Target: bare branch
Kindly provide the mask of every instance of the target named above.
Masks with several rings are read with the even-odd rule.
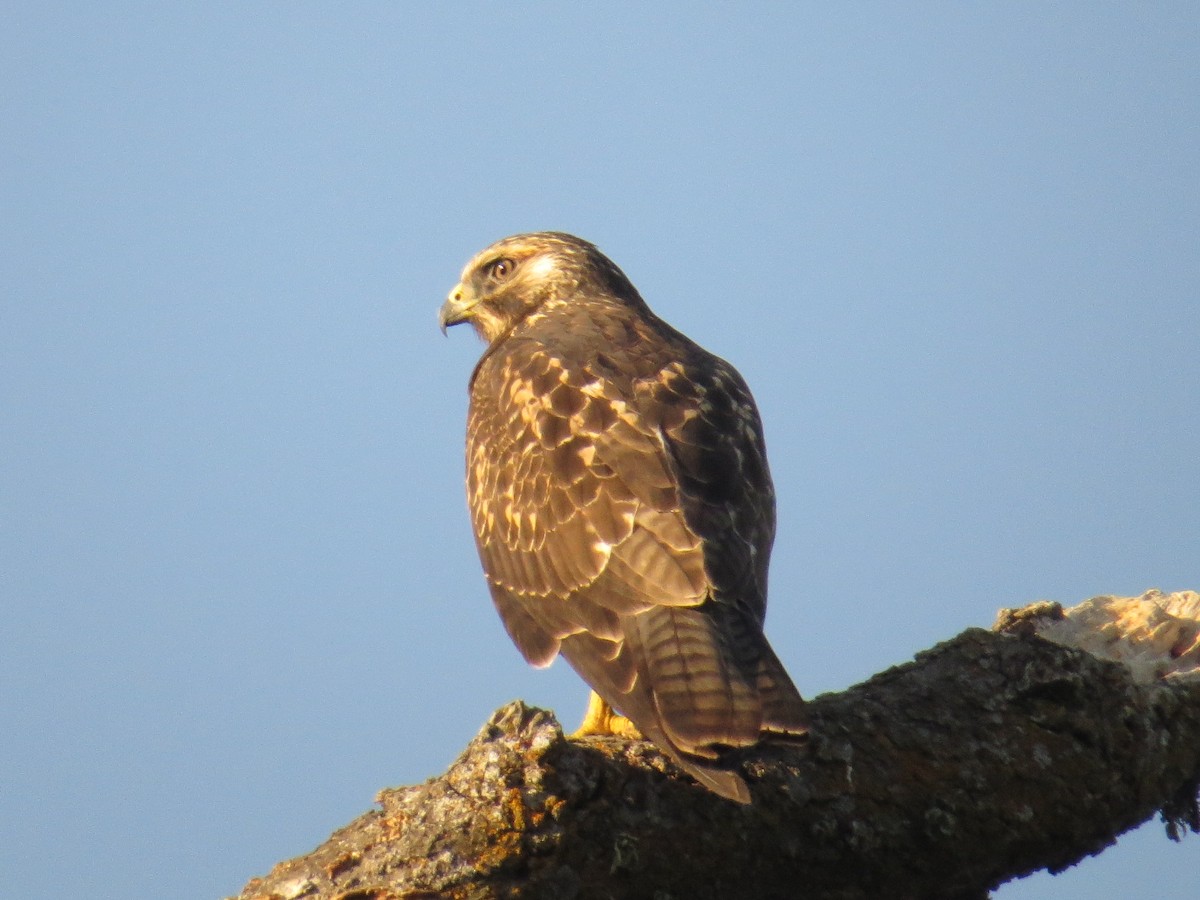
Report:
[[[1162,810],[1173,836],[1200,825],[1195,798],[1200,776],[1200,594],[1150,592],[1138,598],[1097,597],[1069,611],[1049,602],[1002,612],[995,631],[973,629],[847,691],[814,699],[812,739],[804,746],[760,745],[740,761],[755,800],[750,807],[728,802],[694,785],[649,744],[612,739],[566,740],[553,714],[516,702],[498,710],[447,773],[421,785],[382,791],[379,806],[337,832],[314,852],[284,863],[245,887],[240,900],[452,898],[794,898],[982,898],[1003,881],[1044,868],[1057,871],[1110,845],[1118,835]]]

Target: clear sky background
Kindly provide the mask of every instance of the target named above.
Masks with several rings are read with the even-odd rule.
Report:
[[[743,371],[761,404],[780,506],[767,632],[806,695],[845,688],[1009,607],[1045,597],[1072,604],[1095,594],[1200,588],[1200,6],[1190,2],[1145,4],[579,4],[54,3],[6,3],[0,43],[0,889],[4,896],[221,897],[370,807],[376,790],[441,773],[496,707],[519,696],[577,725],[587,692],[567,666],[531,671],[508,641],[485,593],[465,511],[462,450],[467,378],[482,347],[466,328],[439,335],[435,311],[472,253],[510,232],[560,228],[594,240],[625,270],[659,314]],[[1060,877],[1039,875],[1000,889],[997,898],[1195,898],[1200,838],[1172,845],[1155,822]]]

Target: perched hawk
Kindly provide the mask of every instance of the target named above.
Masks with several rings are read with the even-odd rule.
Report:
[[[769,734],[798,737],[807,731],[804,703],[763,634],[769,556],[774,534],[774,499],[758,412],[741,375],[654,315],[622,271],[590,243],[563,233],[534,233],[504,238],[472,258],[439,313],[442,327],[469,321],[489,345],[471,376],[467,445],[467,493],[480,556],[493,600],[511,637],[530,664],[543,668],[560,653],[596,692],[581,733],[633,732],[614,709],[701,783],[722,796],[749,803],[749,789],[726,758],[728,751],[754,744]]]

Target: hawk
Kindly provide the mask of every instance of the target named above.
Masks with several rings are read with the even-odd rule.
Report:
[[[545,232],[506,237],[473,257],[439,312],[441,328],[468,321],[488,344],[471,377],[466,451],[468,500],[479,553],[492,598],[512,640],[530,664],[544,668],[560,653],[594,690],[581,733],[641,733],[707,788],[745,804],[751,797],[729,754],[771,736],[798,738],[807,731],[805,704],[763,634],[769,555],[774,535],[774,498],[758,411],[740,373],[655,316],[624,273],[591,243],[565,233]]]

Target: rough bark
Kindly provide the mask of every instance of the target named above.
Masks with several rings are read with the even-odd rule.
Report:
[[[568,740],[551,713],[514,702],[497,711],[448,772],[421,785],[384,790],[372,809],[307,855],[282,863],[244,888],[240,900],[478,898],[982,898],[1003,881],[1044,868],[1057,871],[1105,848],[1120,834],[1161,811],[1171,837],[1200,828],[1197,806],[1200,759],[1200,594],[1150,592],[1138,598],[1099,597],[1068,611],[1051,602],[1003,612],[992,632],[974,628],[856,687],[812,700],[813,734],[805,746],[761,745],[740,761],[755,802],[741,807],[695,786],[649,744],[613,739]]]

